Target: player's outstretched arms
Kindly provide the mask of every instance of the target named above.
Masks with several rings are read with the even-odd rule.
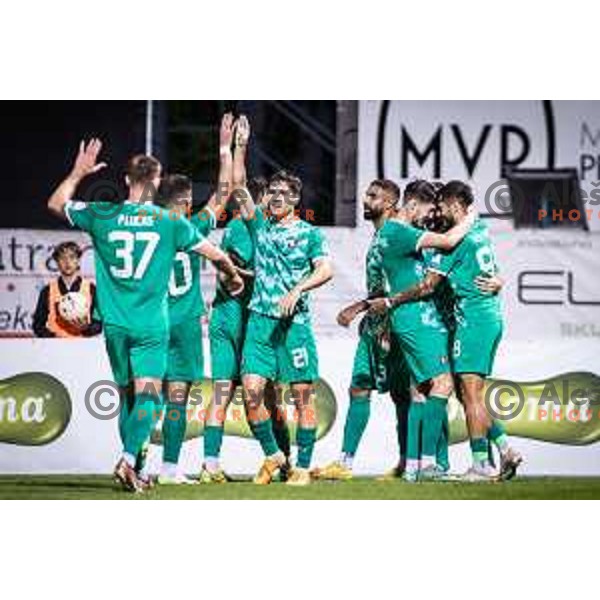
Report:
[[[298,301],[303,293],[319,288],[333,278],[333,267],[331,261],[327,258],[322,258],[314,263],[314,268],[311,274],[297,284],[280,302],[280,308],[283,317],[288,317],[293,315]]]
[[[221,122],[219,138],[219,173],[218,177],[217,188],[206,205],[213,213],[217,221],[220,216],[226,209],[228,200],[233,188],[233,161],[231,147],[234,134],[234,121],[232,113],[226,113],[223,117]]]
[[[497,275],[491,276],[477,276],[474,281],[476,286],[480,291],[493,295],[498,294],[505,285],[504,279]]]
[[[108,166],[103,162],[97,163],[97,159],[102,147],[102,142],[96,138],[92,138],[86,146],[85,141],[81,141],[78,153],[73,168],[67,177],[56,189],[50,197],[47,204],[50,211],[62,218],[66,218],[64,210],[67,201],[73,198],[77,187],[82,180],[87,176],[95,173]]]
[[[390,297],[378,298],[369,301],[369,314],[384,314],[402,304],[428,297],[433,293],[443,277],[440,273],[429,271],[424,279],[414,286],[404,291],[398,293]]]
[[[223,273],[224,277],[221,280],[228,292],[233,296],[239,295],[244,290],[244,282],[236,267],[230,257],[221,249],[207,240],[203,240],[205,241],[195,248],[195,251],[205,257],[212,262],[215,267],[218,271]]]
[[[470,207],[464,219],[459,223],[443,234],[428,232],[421,237],[418,244],[418,249],[429,248],[434,248],[442,250],[449,251],[458,245],[466,235],[472,226],[477,216],[473,207]]]

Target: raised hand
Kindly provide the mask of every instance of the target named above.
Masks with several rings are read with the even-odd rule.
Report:
[[[223,117],[221,122],[220,131],[220,149],[230,148],[233,140],[234,130],[234,119],[232,113],[226,113]]]
[[[250,127],[248,119],[245,115],[241,115],[237,121],[235,125],[236,135],[236,146],[243,146],[247,145],[250,137]]]
[[[72,174],[78,181],[89,175],[96,173],[108,165],[104,162],[97,163],[98,156],[102,148],[102,142],[96,138],[92,138],[87,144],[82,140],[79,147],[79,151],[72,170]]]

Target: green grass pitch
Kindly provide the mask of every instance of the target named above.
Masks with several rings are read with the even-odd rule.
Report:
[[[209,500],[218,499],[287,500],[300,499],[331,500],[374,499],[381,500],[408,499],[600,499],[600,478],[541,477],[535,478],[519,478],[507,483],[430,483],[408,484],[402,481],[380,482],[370,478],[357,478],[348,482],[316,482],[304,488],[294,488],[278,483],[260,487],[243,480],[221,485],[208,485],[156,487],[143,495],[137,496],[118,490],[109,476],[77,476],[63,475],[23,476],[0,476],[0,499],[108,499],[112,500],[143,499],[184,499]]]

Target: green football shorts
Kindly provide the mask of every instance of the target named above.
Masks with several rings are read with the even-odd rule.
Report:
[[[229,300],[225,302],[216,303],[211,314],[209,329],[211,360],[211,378],[216,381],[240,381],[240,368],[248,313],[247,308],[237,301]]]
[[[405,359],[401,351],[396,337],[391,335],[387,344],[383,343],[380,338],[371,332],[365,331],[360,335],[354,359],[351,382],[351,388],[366,390],[377,390],[380,394],[391,392],[398,396],[403,395],[410,397],[410,373]]]
[[[204,359],[201,320],[197,317],[170,326],[167,368],[165,381],[193,382],[201,380],[204,376]]]
[[[150,378],[163,379],[166,371],[168,347],[168,333],[167,329],[161,330],[137,332],[116,325],[104,324],[104,330],[106,347],[115,382],[122,387],[126,386],[133,380],[139,378]]]
[[[491,374],[497,350],[503,334],[503,325],[500,319],[482,322],[464,321],[458,321],[452,344],[452,370],[456,373],[473,373],[487,376]]]
[[[242,375],[258,375],[268,379],[284,383],[310,382],[318,379],[318,359],[315,341],[311,325],[307,323],[297,323],[287,320],[274,318],[251,311],[247,327],[246,336],[243,348]]]
[[[440,323],[434,325],[424,324],[418,320],[403,320],[400,328],[397,323],[397,319],[393,319],[393,333],[397,338],[401,351],[405,358],[413,380],[418,385],[430,380],[439,375],[450,372],[450,364],[448,354],[448,332]]]

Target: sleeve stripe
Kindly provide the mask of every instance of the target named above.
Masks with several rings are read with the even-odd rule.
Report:
[[[72,227],[75,227],[75,223],[74,223],[70,213],[70,209],[72,205],[72,201],[68,199],[63,208],[63,211],[68,221]]]
[[[217,221],[216,216],[214,212],[210,206],[207,206],[206,209],[210,216],[210,224],[212,229],[215,229],[217,225]]]
[[[446,275],[447,277],[447,272],[439,268],[433,267],[428,265],[426,270],[434,272],[439,274],[445,277]]]

